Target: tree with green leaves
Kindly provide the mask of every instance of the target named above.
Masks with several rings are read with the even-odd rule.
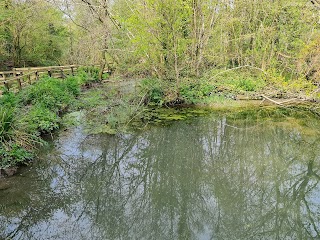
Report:
[[[6,0],[0,3],[1,18],[0,29],[0,41],[1,51],[3,54],[2,61],[8,64],[16,67],[25,65],[30,66],[59,64],[62,61],[63,53],[67,46],[66,41],[68,37],[68,33],[62,13],[44,1],[38,0],[29,0],[21,2]]]

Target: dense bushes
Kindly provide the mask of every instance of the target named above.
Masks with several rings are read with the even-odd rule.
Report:
[[[27,88],[19,94],[19,96],[24,105],[39,105],[39,104],[43,107],[56,112],[64,106],[62,105],[68,105],[72,99],[80,93],[80,86],[76,77],[69,77],[62,81],[58,79],[55,79],[47,77],[33,85]]]
[[[199,80],[197,79],[183,79],[178,87],[173,82],[166,81],[162,81],[158,79],[144,79],[140,84],[140,90],[145,96],[145,103],[149,105],[155,105],[160,106],[165,105],[190,104],[210,103],[218,101],[220,102],[222,98],[225,99],[221,94],[217,92],[218,84],[209,81],[204,79]]]
[[[94,82],[98,82],[100,81],[99,76],[100,70],[98,67],[92,66],[84,66],[77,69],[77,75],[81,81],[82,84],[89,84]],[[109,77],[109,74],[107,73],[103,73],[102,75],[102,79],[105,79]]]
[[[34,155],[33,154],[32,152],[25,149],[19,145],[17,144],[13,144],[9,147],[11,148],[5,148],[2,146],[0,146],[0,157],[1,161],[0,168],[6,168],[16,166],[27,162],[32,159]]]
[[[46,77],[42,78],[36,83],[27,87],[17,94],[5,92],[0,99],[0,168],[4,168],[18,165],[25,162],[33,157],[33,149],[35,144],[41,142],[40,136],[46,133],[50,133],[58,128],[61,120],[60,116],[75,99],[80,94],[81,85],[85,82],[83,77],[75,76],[70,76],[63,80]]]
[[[36,104],[31,107],[28,111],[26,115],[21,120],[28,124],[28,132],[38,135],[49,133],[59,128],[60,117],[57,113],[51,110],[44,105],[42,104]]]
[[[267,71],[256,68],[236,68],[234,69],[213,69],[204,74],[203,78],[180,78],[178,87],[175,82],[167,80],[161,80],[147,79],[141,82],[141,90],[147,93],[146,102],[152,105],[167,105],[180,103],[187,104],[197,104],[201,103],[208,104],[224,101],[227,99],[236,99],[239,97],[245,99],[255,99],[260,98],[264,94],[270,97],[293,98],[298,98],[313,101],[319,101],[320,97],[319,88],[316,84],[301,77],[294,78],[284,73],[280,73],[275,69],[271,69]]]
[[[318,87],[313,83],[302,78],[292,79],[284,74],[280,74],[276,71],[262,71],[258,69],[253,70],[249,69],[221,70],[214,69],[205,74],[203,78],[184,78],[180,79],[179,87],[175,82],[166,80],[152,79],[146,79],[141,82],[141,91],[146,94],[145,102],[151,105],[159,105],[157,106],[176,104],[197,104],[201,103],[208,104],[224,101],[227,99],[236,99],[239,97],[244,97],[247,99],[255,99],[260,98],[263,93],[271,97],[292,98],[298,98],[315,101],[319,101],[320,97]]]
[[[177,103],[193,104],[198,103],[202,103],[213,97],[211,95],[216,87],[208,82],[206,81],[199,81],[192,79],[184,79],[181,84],[178,88],[174,83],[167,81],[162,81],[158,79],[143,79],[140,84],[140,91],[147,96],[145,96],[145,103],[150,105],[154,105],[161,106],[165,104],[173,105]]]
[[[145,102],[146,104],[157,105],[161,106],[164,102],[164,97],[165,87],[164,87],[162,82],[158,79],[143,79],[140,84],[140,90],[142,94],[145,94]]]
[[[89,85],[95,82],[99,82],[99,68],[93,67],[80,67],[77,71],[77,76],[69,76],[65,79],[58,79],[47,77],[43,77],[36,83],[25,88],[17,94],[5,91],[0,99],[0,169],[15,166],[24,163],[33,158],[33,150],[36,144],[42,142],[41,135],[49,133],[59,128],[61,121],[61,114],[66,111],[69,106],[73,104],[75,99],[80,93],[82,85]],[[104,78],[108,77],[106,74]]]
[[[216,87],[213,85],[205,81],[188,81],[183,83],[181,87],[179,88],[180,94],[181,99],[185,102],[189,104],[192,104],[202,102],[209,98],[212,94],[214,90]]]

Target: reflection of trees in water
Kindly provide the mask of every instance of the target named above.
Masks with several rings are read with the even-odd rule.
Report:
[[[54,193],[50,191],[49,181],[45,181],[34,172],[21,176],[16,176],[10,180],[10,184],[17,185],[14,187],[10,186],[7,190],[0,192],[0,239],[39,239],[43,232],[48,229],[50,224],[48,224],[53,218],[52,213],[63,206],[71,203],[69,195],[62,195],[59,193]]]
[[[99,209],[100,217],[97,221],[105,231],[105,236],[109,238],[115,238],[120,235],[129,238],[153,239],[161,236],[165,239],[175,239],[179,236],[183,239],[190,238],[193,232],[191,228],[201,228],[202,217],[208,213],[203,207],[203,197],[201,183],[203,166],[202,143],[197,140],[201,138],[201,132],[195,133],[193,126],[185,124],[169,131],[164,131],[160,128],[144,133],[139,136],[134,135],[130,136],[126,135],[122,138],[113,138],[111,142],[101,141],[101,149],[104,149],[102,157],[87,176],[91,175],[85,182],[103,182],[104,184],[89,188],[99,192],[99,201],[95,200],[97,196],[92,194],[93,209]],[[108,174],[95,174],[97,169],[103,168],[100,164],[107,164]],[[109,204],[112,209],[117,211],[113,212],[108,209]],[[113,200],[114,194],[119,197]]]
[[[146,239],[153,239],[160,235],[162,239],[191,239],[199,237],[225,239],[259,239],[264,238],[281,239],[287,236],[292,238],[303,239],[318,236],[319,220],[318,212],[319,204],[316,199],[319,178],[317,172],[320,166],[316,165],[318,139],[311,144],[302,139],[299,132],[288,134],[286,130],[278,127],[266,126],[239,129],[228,126],[226,118],[218,121],[201,120],[192,124],[176,123],[167,130],[157,128],[137,136],[132,136],[134,144],[120,143],[120,147],[105,147],[107,154],[117,167],[106,167],[110,169],[118,168],[117,175],[113,173],[111,181],[105,180],[112,186],[118,186],[118,200],[110,200],[110,195],[104,195],[105,201],[120,204],[121,219],[116,213],[110,215],[110,211],[104,211],[99,222],[101,229],[110,229],[104,233],[110,238],[110,231],[116,231],[122,236]],[[122,158],[121,166],[110,154],[110,149],[125,149],[129,146],[130,151]]]
[[[214,172],[213,182],[214,190],[213,194],[217,199],[221,213],[219,229],[214,231],[220,238],[233,239],[259,239],[263,238],[272,239],[282,239],[286,237],[294,239],[305,239],[317,236],[319,227],[311,222],[320,222],[318,211],[306,211],[308,205],[317,198],[318,177],[309,178],[308,168],[319,154],[318,148],[313,146],[319,146],[319,138],[311,144],[305,141],[298,132],[289,134],[285,129],[269,126],[261,126],[253,129],[238,129],[225,127],[225,142],[213,151],[207,151],[211,159],[215,159],[210,167]],[[303,195],[308,196],[309,200],[303,201],[295,197],[297,191]],[[215,143],[212,138],[213,133],[207,136],[207,143]],[[297,188],[302,179],[306,180],[304,188]],[[313,172],[318,172],[319,166],[313,165]],[[319,200],[318,198],[317,206],[319,209]]]
[[[115,137],[109,136],[97,136],[86,139],[76,155],[67,158],[59,153],[62,159],[46,170],[41,170],[40,175],[45,172],[50,184],[51,191],[55,191],[60,199],[54,204],[49,202],[55,195],[49,196],[42,206],[47,204],[49,208],[34,206],[41,213],[36,217],[31,217],[24,229],[20,230],[26,238],[30,228],[41,228],[43,221],[53,222],[50,213],[61,211],[70,218],[64,222],[78,237],[102,239],[285,239],[305,239],[319,237],[320,226],[319,165],[319,139],[315,136],[306,136],[300,131],[264,124],[249,128],[240,122],[236,123],[226,118],[213,119],[199,118],[189,124],[185,122],[178,122],[167,128],[156,128],[138,134],[122,134]],[[56,236],[70,238],[72,234],[65,231],[65,236],[57,230]],[[48,213],[49,217],[40,217],[43,210]],[[55,227],[59,230],[57,223]]]

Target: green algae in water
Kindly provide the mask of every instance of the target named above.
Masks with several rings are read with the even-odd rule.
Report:
[[[87,129],[87,132],[91,134],[102,134],[104,133],[113,135],[117,133],[117,129],[107,124],[105,125],[99,125],[95,127],[92,127],[91,125],[90,129]]]
[[[182,121],[191,120],[192,118],[206,115],[210,113],[210,110],[193,108],[157,108],[155,109],[147,109],[144,113],[142,117],[139,119],[143,122],[147,122],[150,124],[156,124],[165,125],[170,124],[176,121]]]

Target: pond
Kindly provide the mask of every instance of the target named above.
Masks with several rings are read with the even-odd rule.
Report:
[[[257,115],[255,110],[233,113],[215,113],[199,114],[180,121],[178,117],[172,117],[170,122],[165,124],[149,124],[135,131],[113,135],[101,134],[87,135],[81,125],[63,132],[47,146],[42,149],[37,162],[30,167],[21,170],[19,174],[2,182],[0,193],[0,238],[19,239],[204,239],[319,239],[320,223],[320,149],[319,120],[307,114],[296,117],[264,111]]]

